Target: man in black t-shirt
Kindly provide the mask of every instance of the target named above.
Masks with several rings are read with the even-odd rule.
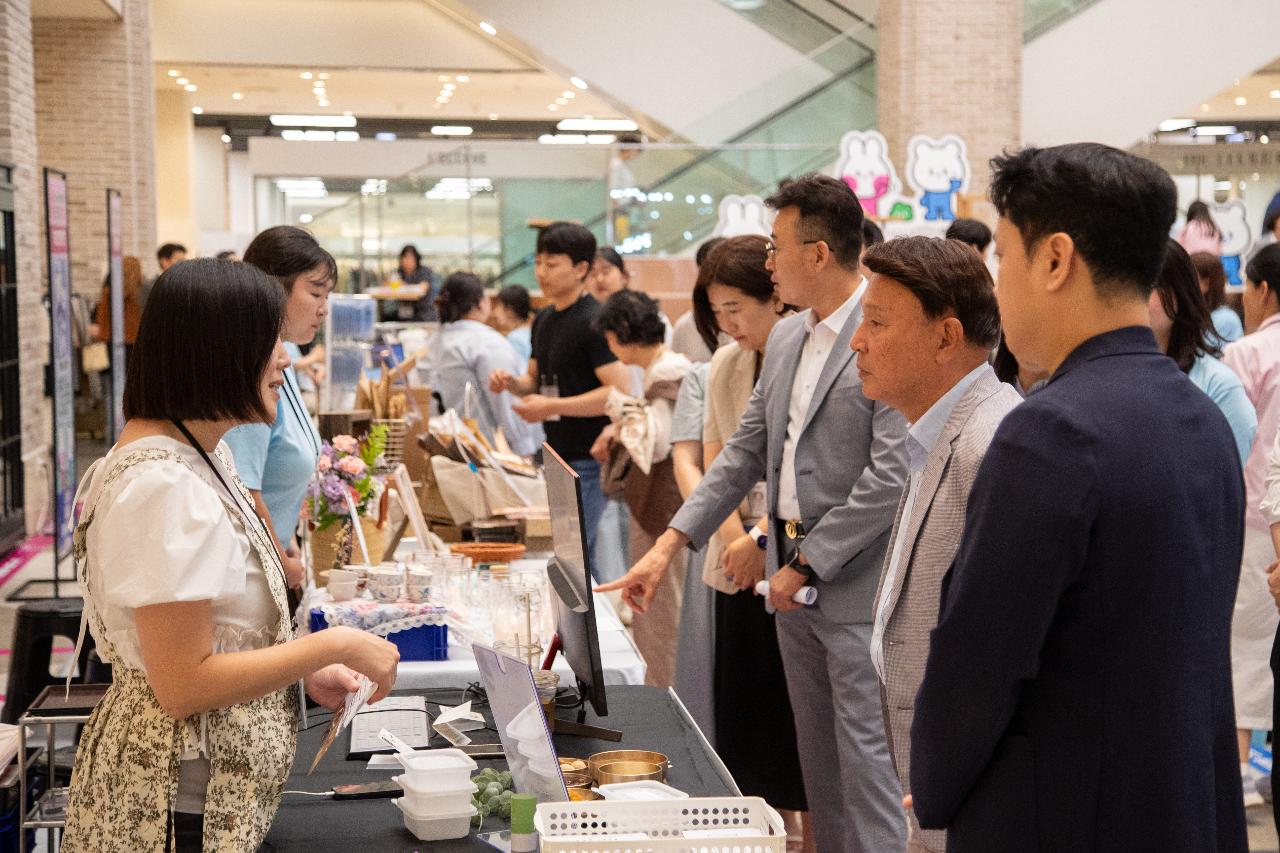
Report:
[[[490,376],[490,388],[496,393],[507,390],[524,398],[513,408],[526,422],[543,423],[548,443],[581,477],[584,523],[593,567],[596,533],[605,504],[600,482],[600,463],[590,456],[592,444],[609,422],[603,411],[612,388],[630,394],[630,371],[613,357],[602,335],[592,327],[600,306],[586,290],[586,280],[596,253],[596,240],[589,230],[580,225],[560,221],[546,227],[538,236],[535,259],[535,275],[543,294],[553,303],[539,312],[532,327],[532,353],[526,374],[518,377],[499,369]]]

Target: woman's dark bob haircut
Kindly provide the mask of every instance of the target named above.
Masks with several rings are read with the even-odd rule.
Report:
[[[299,277],[316,269],[323,269],[329,282],[334,283],[337,277],[337,267],[332,255],[318,244],[314,236],[303,229],[292,226],[283,225],[269,228],[259,233],[245,250],[243,261],[276,278],[286,291],[290,291]]]
[[[274,423],[276,411],[263,405],[261,382],[280,336],[286,296],[278,282],[251,264],[202,258],[175,265],[158,277],[147,301],[129,363],[123,398],[123,415],[127,419],[228,421]]]

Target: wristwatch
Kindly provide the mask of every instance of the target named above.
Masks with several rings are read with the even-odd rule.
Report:
[[[811,565],[799,563],[800,554],[798,550],[785,565],[800,574],[807,578],[812,577],[813,573],[813,569]]]
[[[767,549],[768,535],[757,526],[753,526],[748,533],[759,549],[763,551]]]

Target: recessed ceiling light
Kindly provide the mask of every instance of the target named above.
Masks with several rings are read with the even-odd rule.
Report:
[[[244,96],[242,92],[232,92],[232,99],[236,101],[243,100]]]
[[[327,100],[322,99],[318,101],[318,106],[323,108],[327,108],[331,103]]]
[[[1260,143],[1265,144],[1269,144],[1269,136],[1266,134],[1262,134],[1259,138]]]
[[[496,36],[497,32],[496,28],[493,25],[486,21],[479,22],[480,29],[491,36]]]
[[[572,85],[581,90],[588,90],[588,84],[583,80],[576,76],[569,78]]]
[[[571,99],[576,97],[576,92],[570,90],[566,90],[561,93],[561,96],[567,99]]]
[[[431,134],[438,136],[470,136],[474,132],[472,126],[458,125],[437,125],[431,127]]]
[[[1237,127],[1230,125],[1201,125],[1196,128],[1195,132],[1197,136],[1226,136],[1236,133]]]
[[[1201,111],[1204,112],[1208,112],[1210,108],[1208,103],[1202,103],[1201,106]]]
[[[188,78],[184,77],[180,77],[175,81],[177,85],[184,86],[190,82]]]
[[[181,73],[176,69],[169,69],[167,73],[168,77],[178,77]]]
[[[435,99],[437,104],[442,104],[447,103],[449,99],[443,96],[439,96]]]
[[[303,213],[299,215],[299,221],[303,224],[307,224],[311,223],[314,219],[314,215],[309,213]]]
[[[1195,120],[1183,118],[1172,118],[1164,121],[1159,124],[1158,129],[1162,132],[1172,132],[1186,129],[1192,127],[1196,124]]]
[[[313,79],[313,72],[307,71],[300,74],[301,79],[305,80],[309,80]]]
[[[460,83],[464,83],[469,82],[470,78],[469,75],[463,74],[455,77],[456,82]]]
[[[189,83],[184,86],[185,91],[190,92],[194,92],[198,91],[197,84]]]
[[[357,126],[357,121],[349,112],[342,116],[326,115],[280,114],[273,114],[269,116],[271,124],[278,127],[343,127],[348,128]]]
[[[1280,89],[1274,89],[1269,91],[1269,97],[1273,99],[1280,99]]]
[[[497,113],[490,113],[488,117],[489,121],[494,121],[498,120],[499,116]]]
[[[318,78],[323,81],[330,79],[330,74],[326,72],[318,73]]]
[[[452,82],[447,82],[442,85],[442,89],[451,91],[457,88],[457,84]]]
[[[1244,96],[1239,96],[1234,99],[1235,105],[1240,106],[1247,106],[1247,100]]]
[[[548,105],[548,109],[551,111],[558,111],[559,107],[557,104],[552,103]]]
[[[231,138],[229,134],[223,133],[220,138],[223,143],[228,144],[231,142]]]
[[[193,114],[198,115],[203,114],[204,111],[202,107],[198,106],[194,106],[191,110]]]

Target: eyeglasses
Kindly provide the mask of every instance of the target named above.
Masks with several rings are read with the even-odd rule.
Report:
[[[771,240],[767,240],[765,245],[766,257],[770,260],[774,259],[780,248],[775,245]],[[815,244],[825,241],[819,240],[806,240],[796,245],[806,245]]]

